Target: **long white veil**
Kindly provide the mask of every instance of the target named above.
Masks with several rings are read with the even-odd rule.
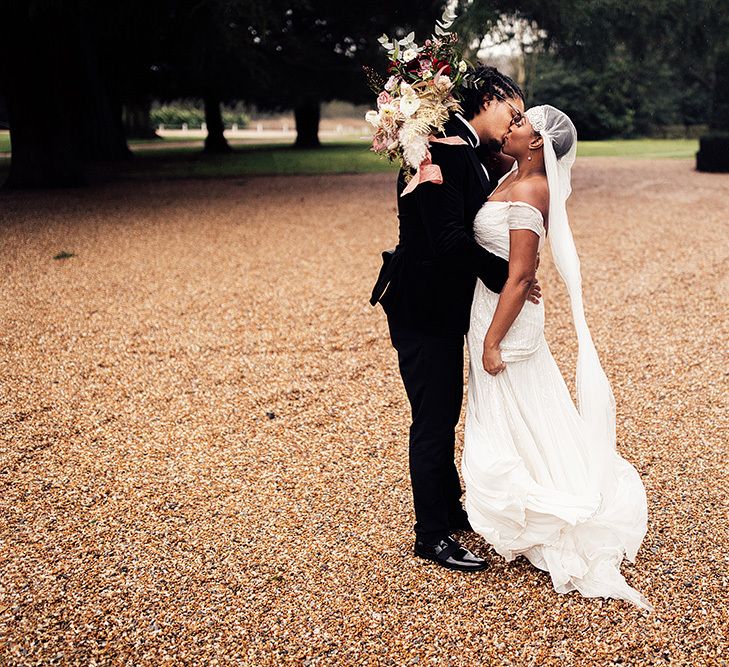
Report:
[[[544,138],[544,159],[550,195],[548,236],[554,263],[568,291],[574,324],[579,345],[576,370],[576,389],[579,411],[586,425],[588,439],[596,464],[590,467],[600,488],[609,495],[615,489],[609,478],[613,467],[609,463],[615,452],[616,442],[615,399],[608,379],[601,365],[584,313],[580,264],[568,218],[566,203],[571,193],[571,169],[576,157],[577,141],[576,129],[567,115],[549,104],[530,108],[525,114],[532,125]]]

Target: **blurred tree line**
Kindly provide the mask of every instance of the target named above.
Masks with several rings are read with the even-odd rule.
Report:
[[[186,124],[190,129],[202,127],[205,122],[205,111],[190,101],[184,100],[165,104],[153,103],[149,114],[145,113],[144,120],[148,118],[153,128],[162,125],[166,128],[178,128]],[[234,106],[223,105],[221,113],[224,125],[237,125],[239,129],[247,127],[250,122],[250,116],[242,104],[238,103]]]
[[[445,3],[432,0],[266,0],[106,0],[0,0],[0,93],[11,129],[12,159],[6,186],[17,187],[82,184],[92,161],[131,160],[127,139],[155,136],[150,114],[154,100],[201,99],[207,129],[206,152],[225,152],[231,150],[223,134],[222,105],[244,102],[264,110],[294,110],[298,147],[317,147],[321,103],[335,98],[360,103],[372,101],[361,70],[362,64],[385,65],[377,37],[384,32],[401,36],[414,29],[418,38],[429,34]],[[458,30],[477,43],[504,14],[531,23],[541,38],[524,56],[524,83],[531,103],[550,102],[571,114],[584,138],[643,134],[656,125],[710,123],[715,129],[727,126],[726,76],[728,28],[727,0],[636,0],[631,5],[613,0],[462,0]]]
[[[725,0],[634,0],[630,3],[617,0],[476,0],[462,20],[461,30],[476,38],[484,33],[484,26],[495,27],[504,16],[509,18],[505,25],[522,26],[526,23],[537,38],[522,53],[522,80],[529,105],[551,103],[571,115],[583,139],[644,136],[662,127],[676,125],[686,127],[709,124],[716,128],[727,128],[727,121],[717,97],[723,88],[719,83],[727,68],[722,59],[729,45],[729,2]],[[502,29],[504,39],[512,38],[517,30]]]

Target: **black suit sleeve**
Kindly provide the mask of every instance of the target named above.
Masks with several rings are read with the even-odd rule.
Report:
[[[462,267],[476,274],[490,290],[500,293],[508,275],[508,262],[482,247],[465,230],[465,211],[464,186],[466,179],[466,169],[472,168],[467,161],[463,146],[443,146],[433,145],[431,149],[432,161],[440,166],[443,179],[442,185],[429,182],[419,184],[410,196],[415,196],[434,256],[439,260],[454,266]]]

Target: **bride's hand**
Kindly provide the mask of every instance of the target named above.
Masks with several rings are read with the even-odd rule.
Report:
[[[501,354],[499,347],[490,347],[484,340],[484,345],[482,361],[484,369],[490,374],[494,376],[506,369],[506,364],[502,361]]]

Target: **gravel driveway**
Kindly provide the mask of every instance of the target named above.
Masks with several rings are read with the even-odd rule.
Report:
[[[397,240],[393,174],[118,183],[91,190],[2,193],[0,206],[0,663],[10,665],[68,664],[419,665],[725,664],[727,624],[727,395],[729,175],[696,174],[688,160],[657,161],[591,158],[577,161],[570,212],[583,270],[587,316],[618,402],[618,449],[641,473],[649,496],[649,529],[636,563],[623,565],[626,578],[652,601],[657,611],[647,615],[628,603],[555,594],[548,576],[521,558],[507,565],[476,536],[462,541],[493,564],[479,575],[447,571],[411,556],[413,518],[407,464],[408,409],[382,311],[366,302],[379,266],[379,252]],[[570,384],[573,376],[575,345],[566,296],[547,256],[539,272],[546,298],[548,340]]]

